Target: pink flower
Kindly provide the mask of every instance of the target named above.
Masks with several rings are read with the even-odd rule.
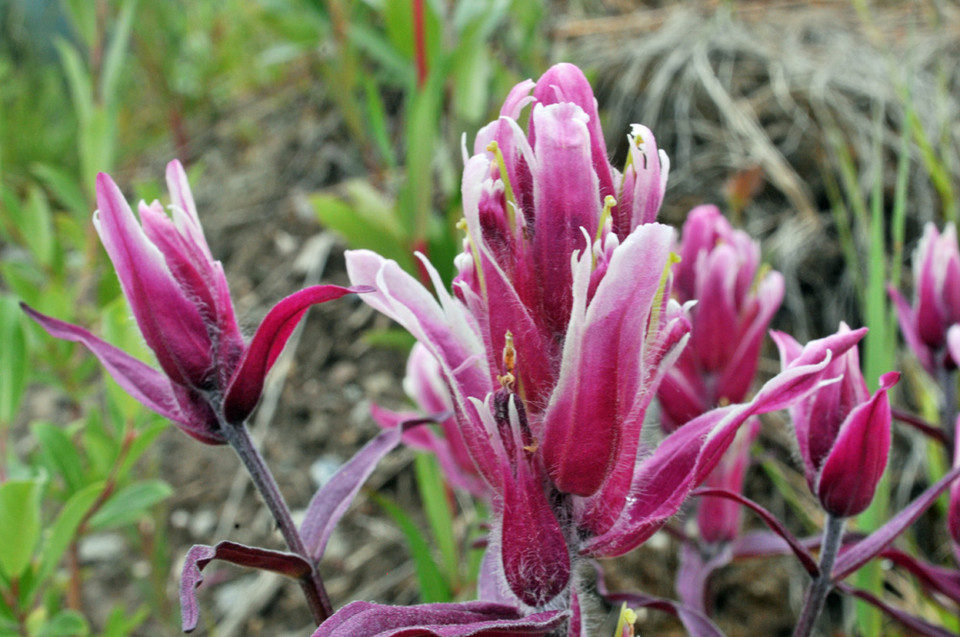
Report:
[[[742,231],[734,230],[715,206],[705,205],[692,209],[684,225],[679,249],[680,261],[673,266],[674,279],[673,294],[680,303],[697,302],[690,311],[691,333],[690,342],[668,373],[658,392],[665,428],[670,431],[699,415],[719,405],[740,402],[745,398],[755,378],[761,346],[767,329],[783,298],[784,284],[782,276],[773,270],[760,275],[760,245]]]
[[[122,288],[145,341],[155,355],[161,369],[156,370],[79,327],[45,316],[24,305],[25,311],[55,337],[82,343],[96,356],[119,385],[147,407],[176,423],[184,432],[207,444],[224,444],[221,427],[242,423],[258,403],[265,377],[308,306],[336,298],[356,290],[335,286],[313,286],[283,299],[270,310],[251,341],[244,340],[237,323],[222,265],[213,259],[202,230],[184,170],[177,160],[167,166],[167,184],[172,197],[171,218],[158,202],[139,204],[139,223],[117,186],[107,174],[98,175],[96,187],[98,207],[93,219],[102,242],[115,267]]]
[[[438,363],[453,405],[457,427],[476,470],[493,493],[494,527],[487,559],[491,563],[483,590],[507,591],[514,603],[542,609],[562,595],[569,601],[576,587],[573,556],[616,556],[639,545],[675,514],[691,490],[703,481],[749,416],[784,407],[817,387],[828,360],[858,341],[860,334],[840,335],[811,344],[787,371],[767,383],[750,403],[714,410],[675,432],[640,461],[640,432],[646,410],[660,382],[688,336],[689,324],[678,303],[669,301],[672,228],[650,222],[665,186],[666,162],[648,131],[636,127],[629,139],[633,158],[624,178],[608,164],[593,94],[580,69],[563,63],[550,69],[537,83],[521,82],[509,95],[498,120],[481,130],[464,172],[463,191],[466,237],[452,294],[445,290],[430,263],[422,260],[434,283],[436,298],[395,263],[368,251],[350,251],[345,258],[352,283],[378,289],[362,299],[409,330]],[[526,105],[532,105],[527,132],[518,123]]]
[[[850,348],[844,355],[836,357],[828,367],[827,376],[839,377],[839,381],[822,387],[809,398],[793,406],[790,411],[795,428],[808,484],[827,512],[838,517],[854,516],[865,510],[871,502],[877,485],[886,467],[891,437],[891,415],[887,392],[899,380],[900,372],[890,372],[880,377],[880,388],[870,397],[859,366],[859,357],[855,348]],[[790,365],[800,351],[800,347],[793,338],[783,332],[774,332],[773,336],[780,350],[782,365]],[[855,333],[842,323],[839,334]]]
[[[912,307],[899,292],[891,286],[889,292],[894,301],[901,329],[905,339],[928,373],[935,376],[938,370],[955,369],[960,362],[950,355],[947,346],[947,331],[949,327],[960,322],[960,252],[957,241],[956,229],[953,223],[948,223],[941,235],[931,222],[925,226],[924,234],[913,256],[914,280],[914,302]]]

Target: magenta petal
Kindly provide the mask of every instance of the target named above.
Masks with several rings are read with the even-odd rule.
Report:
[[[533,607],[542,607],[563,591],[569,584],[571,564],[563,533],[538,481],[521,460],[518,467],[518,475],[514,484],[508,484],[503,490],[502,532],[501,551],[504,574],[511,591],[524,603]]]
[[[917,331],[916,318],[914,311],[907,300],[894,288],[890,286],[887,291],[893,301],[901,331],[907,344],[917,357],[921,364],[928,373],[934,374],[934,362],[931,350],[924,342]]]
[[[613,181],[607,155],[606,144],[601,127],[597,103],[590,85],[583,73],[577,66],[567,63],[559,63],[547,70],[537,81],[533,95],[540,104],[547,105],[566,102],[575,104],[581,108],[589,118],[587,122],[590,139],[590,153],[594,170],[599,179],[599,202],[608,195],[616,196],[613,186]],[[541,132],[535,127],[540,124],[535,122],[531,124],[531,144]]]
[[[547,611],[523,617],[515,607],[487,602],[442,603],[411,606],[388,606],[362,601],[354,601],[342,608],[325,622],[313,633],[312,637],[518,637],[532,635],[546,635],[562,626],[569,616],[567,611]]]
[[[399,444],[405,430],[417,425],[434,421],[430,418],[406,421],[393,428],[383,431],[352,456],[350,460],[340,467],[331,479],[320,488],[312,498],[300,527],[300,532],[308,555],[318,560],[322,557],[331,533],[368,477],[382,458]]]
[[[166,183],[172,200],[174,221],[179,231],[190,237],[193,244],[199,247],[208,263],[214,260],[203,233],[187,177],[182,165],[178,160],[173,160],[168,163],[166,170]]]
[[[269,571],[293,578],[300,578],[312,573],[313,566],[302,557],[294,554],[253,547],[223,540],[214,547],[203,545],[195,545],[189,550],[184,562],[180,584],[180,596],[182,619],[182,631],[191,633],[197,626],[199,615],[195,592],[203,581],[202,572],[209,563],[215,559],[246,567]]]
[[[834,565],[833,579],[839,581],[857,570],[880,553],[928,509],[960,474],[960,466],[956,466],[945,475],[878,529],[853,546],[842,550]]]
[[[841,426],[839,434],[822,467],[818,478],[817,493],[821,503],[826,511],[837,517],[850,517],[863,512],[871,502],[877,485],[886,467],[891,439],[891,417],[887,391],[899,380],[900,374],[892,371],[881,378],[881,387],[870,400],[855,407]]]
[[[332,300],[354,292],[366,292],[368,288],[346,288],[334,285],[317,285],[304,289],[281,300],[269,311],[257,330],[227,387],[223,402],[223,411],[226,421],[234,424],[243,422],[253,410],[259,400],[266,375],[276,360],[297,324],[310,306]]]
[[[95,355],[113,379],[135,399],[158,414],[174,422],[186,433],[208,444],[223,444],[225,440],[206,416],[206,411],[199,410],[195,413],[184,412],[182,403],[177,398],[174,387],[165,375],[92,334],[87,330],[42,314],[21,303],[22,309],[54,337],[82,344]]]
[[[155,353],[162,369],[175,382],[200,389],[210,382],[209,374],[212,366],[211,343],[204,321],[193,301],[182,290],[171,273],[160,251],[147,238],[119,189],[108,175],[102,173],[97,176],[97,198],[99,209],[93,219],[104,246],[114,265],[123,290],[146,342]]]
[[[645,336],[649,315],[669,253],[673,237],[673,229],[659,224],[648,224],[638,228],[615,250],[609,267],[586,311],[575,281],[573,309],[564,348],[559,379],[545,416],[542,450],[545,465],[552,480],[560,491],[582,496],[589,496],[600,488],[621,451],[620,445],[623,428],[628,420],[643,422],[643,409],[634,414],[634,406],[642,392],[651,396],[655,391],[643,363]]]

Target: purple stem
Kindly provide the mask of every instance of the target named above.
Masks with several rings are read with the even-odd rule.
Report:
[[[828,514],[823,534],[823,540],[820,552],[820,574],[811,582],[806,594],[803,608],[794,632],[794,637],[809,637],[820,614],[833,583],[831,575],[834,562],[840,549],[845,518],[832,516]]]
[[[301,536],[292,519],[289,508],[262,456],[254,444],[249,432],[244,424],[235,425],[222,421],[221,431],[244,465],[274,518],[282,535],[291,551],[302,557],[312,565],[311,573],[298,580],[314,619],[318,626],[334,613],[316,564],[307,552]]]
[[[891,411],[893,418],[911,426],[918,430],[925,435],[947,447],[947,439],[944,430],[916,415],[903,410],[893,408]]]

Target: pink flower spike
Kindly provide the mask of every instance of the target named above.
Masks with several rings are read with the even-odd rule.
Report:
[[[869,401],[854,408],[843,423],[834,445],[820,470],[817,488],[817,494],[824,509],[832,515],[839,517],[850,517],[863,512],[872,500],[878,483],[886,467],[891,439],[891,416],[887,392],[900,378],[900,372],[890,372],[880,378],[880,388]]]
[[[139,222],[114,181],[102,172],[97,178],[97,210],[93,221],[117,273],[123,291],[147,345],[155,352],[162,374],[80,328],[40,314],[24,306],[25,311],[54,337],[79,342],[91,350],[120,385],[144,405],[176,423],[184,432],[207,444],[224,444],[224,425],[240,425],[258,403],[265,376],[308,306],[340,297],[350,292],[369,291],[370,287],[350,289],[337,286],[314,286],[282,300],[268,314],[249,346],[239,330],[222,265],[213,259],[202,230],[184,169],[176,160],[167,166],[167,181],[172,199],[172,219],[158,202],[139,204]]]
[[[938,371],[953,369],[960,363],[947,349],[947,331],[950,326],[960,321],[960,247],[958,247],[956,229],[953,223],[948,223],[941,234],[931,222],[925,226],[923,236],[913,256],[914,282],[914,298],[912,306],[892,285],[889,290],[894,303],[902,332],[906,341],[928,373],[935,376]]]

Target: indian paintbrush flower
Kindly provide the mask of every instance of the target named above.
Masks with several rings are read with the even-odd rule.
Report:
[[[743,231],[733,229],[715,205],[704,205],[693,209],[685,221],[678,250],[681,259],[673,265],[673,296],[681,304],[696,302],[690,310],[691,337],[675,365],[668,370],[657,394],[661,408],[662,426],[669,432],[717,406],[744,401],[755,378],[761,346],[768,326],[783,299],[784,282],[780,273],[760,268],[760,245]],[[702,538],[709,543],[734,540],[739,532],[740,512],[738,503],[718,498],[707,498],[699,502],[698,520]],[[705,483],[709,486],[741,491],[751,444],[758,434],[758,423],[753,422],[738,433],[736,440]]]
[[[140,222],[109,175],[98,174],[96,191],[98,208],[93,221],[119,278],[121,286],[145,341],[156,357],[160,371],[147,365],[82,328],[50,317],[24,306],[25,311],[54,337],[82,343],[95,355],[118,384],[147,407],[177,424],[184,432],[209,445],[226,443],[222,427],[242,423],[258,403],[265,377],[300,319],[310,305],[337,298],[356,290],[331,285],[313,286],[283,299],[269,311],[250,342],[244,338],[237,323],[222,265],[214,260],[203,233],[184,170],[177,160],[167,165],[167,183],[172,199],[170,217],[158,202],[139,204]]]
[[[818,498],[825,511],[838,518],[854,516],[865,510],[872,500],[877,485],[886,467],[891,438],[891,414],[887,392],[899,381],[900,372],[890,372],[881,376],[879,388],[871,397],[859,366],[859,358],[856,348],[852,348],[829,363],[827,376],[840,377],[839,381],[823,386],[807,399],[794,405],[790,410],[809,487]],[[800,347],[793,338],[783,332],[774,332],[773,336],[780,350],[783,366],[791,364],[800,351]],[[853,333],[845,324],[841,324],[840,334]]]
[[[574,606],[577,586],[576,559],[619,555],[641,544],[675,514],[691,490],[704,480],[743,423],[756,413],[783,408],[816,388],[828,360],[856,343],[861,334],[840,334],[810,344],[787,371],[768,382],[750,402],[711,410],[670,435],[651,454],[641,455],[640,435],[646,410],[660,382],[687,339],[690,324],[680,305],[670,299],[672,228],[652,222],[664,191],[667,163],[649,131],[637,125],[628,137],[631,155],[623,175],[609,165],[592,92],[580,69],[564,63],[551,68],[538,82],[524,81],[510,92],[498,120],[479,131],[472,156],[467,157],[462,186],[466,236],[451,296],[428,261],[422,258],[438,299],[396,264],[368,251],[347,252],[347,267],[352,283],[377,287],[362,299],[409,330],[436,361],[449,392],[459,433],[476,469],[493,494],[494,524],[480,586],[531,610]],[[532,106],[526,133],[518,123],[523,107]]]
[[[939,370],[954,370],[960,363],[951,355],[947,346],[947,331],[954,324],[960,323],[960,251],[958,247],[956,229],[953,223],[948,223],[941,235],[934,224],[928,223],[925,227],[923,236],[913,256],[914,280],[914,302],[912,306],[892,285],[889,289],[905,340],[928,373],[937,378]]]

